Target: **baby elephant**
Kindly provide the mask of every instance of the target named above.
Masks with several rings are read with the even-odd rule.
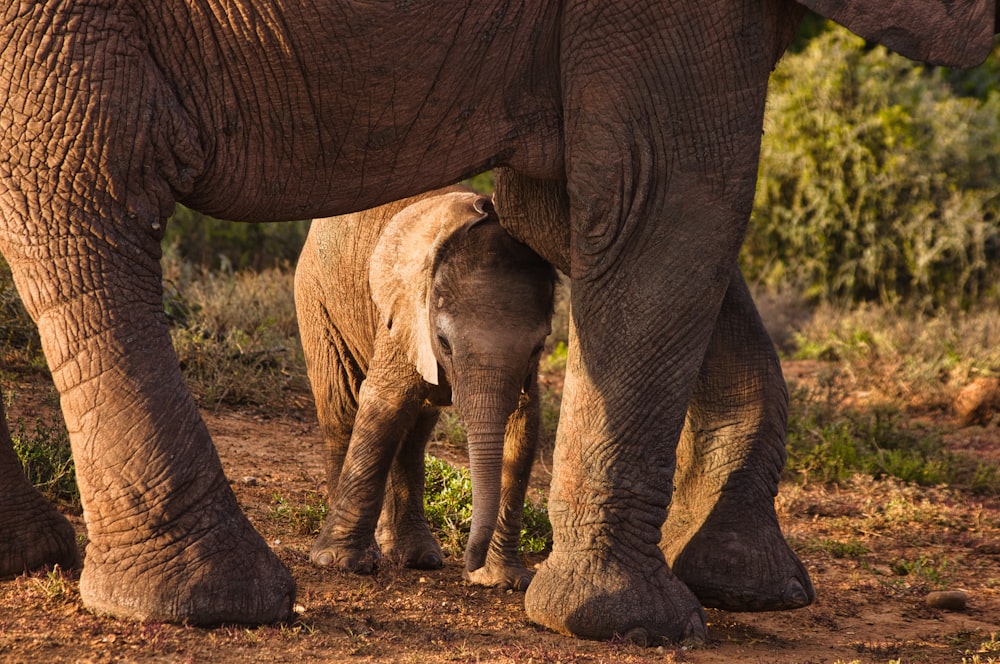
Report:
[[[375,539],[382,554],[419,569],[443,566],[442,550],[429,529],[423,509],[425,447],[442,407],[454,403],[467,425],[473,493],[473,519],[465,560],[464,578],[478,584],[525,589],[531,578],[518,554],[523,502],[539,433],[538,361],[551,326],[555,272],[549,264],[502,229],[489,199],[457,186],[355,214],[314,221],[300,258],[295,279],[296,307],[309,376],[328,453],[328,515],[310,555],[314,563],[368,574],[378,560],[372,544]]]

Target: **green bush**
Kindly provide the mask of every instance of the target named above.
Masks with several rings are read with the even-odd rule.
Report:
[[[26,477],[42,494],[53,501],[76,507],[80,507],[80,496],[75,476],[75,467],[70,448],[68,433],[61,420],[48,422],[37,418],[30,429],[20,418],[11,426],[11,437],[15,451]]]
[[[425,487],[425,513],[444,550],[454,556],[461,556],[467,544],[472,518],[472,496],[471,479],[468,470],[453,466],[438,458],[427,455],[425,463],[426,482]],[[552,545],[551,527],[545,507],[535,505],[530,501],[525,501],[520,547],[525,552],[542,552]]]
[[[1000,254],[998,227],[1000,197],[1000,94],[991,91],[982,98],[955,96],[955,87],[975,87],[975,76],[967,75],[958,83],[946,70],[926,68],[878,47],[868,48],[864,41],[840,28],[830,28],[811,40],[802,53],[788,54],[772,75],[756,201],[742,262],[749,278],[772,286],[793,285],[804,288],[810,299],[849,302],[877,300],[890,303],[904,300],[925,306],[966,305],[989,289],[999,273],[989,262]]]

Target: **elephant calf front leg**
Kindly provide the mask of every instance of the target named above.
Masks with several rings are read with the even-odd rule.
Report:
[[[361,574],[372,573],[380,559],[375,546],[375,530],[383,504],[384,494],[392,462],[404,438],[415,426],[419,418],[422,399],[412,393],[417,387],[399,388],[399,376],[383,376],[375,368],[361,386],[357,415],[343,466],[329,502],[329,513],[310,554],[311,560],[321,566],[332,565],[343,570]],[[373,367],[379,366],[379,362],[373,361]]]
[[[385,558],[415,569],[440,569],[444,564],[442,551],[428,524],[424,510],[425,467],[424,462],[425,448],[437,421],[439,412],[436,408],[425,407],[394,458],[380,518],[376,532],[376,537],[381,553]]]

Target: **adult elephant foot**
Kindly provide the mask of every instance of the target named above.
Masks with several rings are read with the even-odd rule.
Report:
[[[109,537],[89,541],[79,589],[85,606],[94,612],[129,619],[174,622],[206,626],[228,623],[267,624],[292,620],[295,586],[291,574],[244,517],[231,494],[205,503],[212,507],[199,517],[198,527],[188,529],[189,536],[169,539],[163,537],[127,546],[110,546]]]
[[[747,505],[719,505],[686,544],[673,550],[667,545],[665,553],[673,571],[695,594],[704,606],[733,611],[763,611],[797,609],[811,604],[815,598],[815,592],[807,571],[783,537],[773,510],[768,514],[748,514]]]
[[[628,566],[611,559],[589,557],[586,563],[554,552],[541,566],[526,593],[525,608],[530,619],[555,631],[585,638],[604,639],[619,637],[644,645],[651,645],[664,640],[671,642],[703,642],[706,638],[705,615],[697,598],[671,573],[662,560],[654,558],[646,561],[630,561]]]

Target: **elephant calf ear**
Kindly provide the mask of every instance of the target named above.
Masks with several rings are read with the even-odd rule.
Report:
[[[868,40],[879,43],[909,58],[931,64],[958,67],[971,67],[982,63],[991,50],[994,31],[995,0],[954,0],[947,2],[940,0],[798,0],[804,5],[819,14],[833,20]]]
[[[472,218],[483,214],[474,208],[480,195],[464,192],[455,192],[425,198],[403,209],[388,222],[379,239],[370,260],[369,279],[373,300],[392,338],[404,351],[425,381],[435,385],[439,383],[437,360],[433,352],[432,333],[429,317],[432,270],[435,256],[443,241]]]

